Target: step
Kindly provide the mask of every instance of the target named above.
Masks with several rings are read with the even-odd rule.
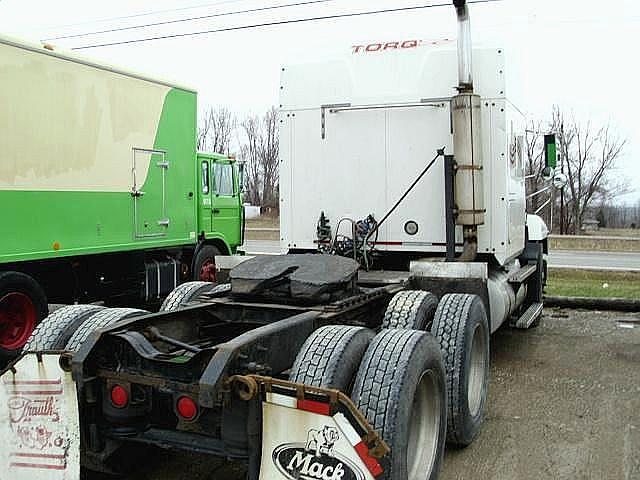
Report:
[[[534,321],[539,318],[542,313],[543,309],[543,303],[532,303],[516,322],[514,326],[519,329],[525,329],[529,328]]]
[[[537,264],[530,264],[522,267],[518,270],[509,275],[509,283],[516,283],[520,284],[529,278],[532,274],[536,272],[537,268]]]

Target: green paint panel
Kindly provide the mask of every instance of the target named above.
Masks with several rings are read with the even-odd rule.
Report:
[[[153,155],[146,181],[136,188],[145,194],[135,199],[129,192],[107,193],[103,192],[21,191],[0,190],[0,204],[2,208],[2,226],[0,230],[0,263],[130,250],[145,249],[188,244],[195,244],[198,233],[202,231],[210,232],[211,222],[198,226],[199,179],[196,152],[196,94],[172,88],[166,97],[153,149],[165,151],[165,155]],[[208,235],[226,241],[234,251],[239,238],[240,219],[239,214],[235,223]],[[138,218],[134,220],[134,205],[135,201]],[[168,219],[168,227],[157,223]],[[165,161],[169,166],[156,165]]]

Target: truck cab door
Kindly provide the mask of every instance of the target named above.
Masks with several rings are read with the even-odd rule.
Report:
[[[212,188],[211,161],[207,158],[199,156],[198,161],[199,194],[198,197],[198,219],[199,231],[206,232],[212,232]]]
[[[217,159],[212,161],[212,183],[213,187],[212,206],[212,226],[215,231],[221,233],[230,245],[237,245],[240,243],[241,227],[241,219],[240,210],[241,206],[240,193],[238,186],[238,173],[233,162],[227,159]]]

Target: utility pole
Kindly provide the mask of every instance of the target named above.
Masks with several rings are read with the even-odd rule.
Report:
[[[564,174],[564,159],[566,155],[566,147],[564,133],[564,122],[562,122],[560,126],[560,140],[561,146],[560,163],[561,173]],[[563,235],[566,233],[565,219],[564,210],[564,187],[560,192],[560,234]]]

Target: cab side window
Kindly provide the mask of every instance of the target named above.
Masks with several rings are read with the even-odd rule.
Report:
[[[226,164],[214,163],[213,167],[214,183],[214,194],[222,196],[233,196],[235,192],[233,186],[233,168],[231,164]]]

